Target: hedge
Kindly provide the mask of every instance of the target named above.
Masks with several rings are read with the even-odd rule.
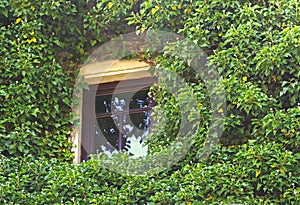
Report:
[[[0,204],[230,204],[234,203],[251,204],[299,204],[300,188],[299,184],[300,98],[300,27],[299,4],[297,0],[237,0],[223,1],[219,0],[183,1],[141,1],[137,0],[127,1],[70,1],[5,0],[0,2],[0,115]],[[164,69],[173,71],[184,78],[197,98],[198,110],[193,112],[200,117],[200,129],[193,137],[194,143],[189,152],[183,159],[169,168],[153,175],[141,176],[128,176],[115,173],[105,167],[101,157],[79,164],[71,164],[73,157],[68,140],[72,129],[72,96],[74,81],[80,67],[96,47],[120,34],[135,32],[139,35],[147,34],[147,29],[157,29],[179,34],[203,49],[208,57],[205,69],[215,68],[221,76],[220,82],[226,93],[227,113],[223,134],[217,147],[204,161],[199,158],[212,111],[206,87],[200,75],[193,73],[191,66],[174,54],[179,49],[183,51],[190,49],[189,44],[172,44],[159,53],[144,51],[136,56],[156,64],[157,73]],[[156,123],[154,129],[161,131],[148,140],[150,154],[157,153],[173,141],[179,128],[180,104],[175,97],[166,92],[163,83],[152,89],[156,92],[156,111],[164,112],[168,118],[168,127]],[[197,60],[197,56],[187,56],[191,60]],[[186,96],[187,90],[182,90],[182,96]],[[171,76],[169,80],[177,80]]]
[[[92,160],[79,164],[64,163],[54,159],[40,158],[33,156],[28,156],[24,158],[9,158],[1,156],[0,165],[1,169],[0,180],[0,204],[158,204],[231,204],[235,203],[250,204],[277,204],[281,203],[298,204],[300,199],[299,176],[299,165],[300,155],[287,150],[284,146],[272,142],[268,143],[262,143],[252,140],[243,145],[227,147],[218,147],[208,160],[197,163],[186,163],[178,169],[168,170],[152,176],[125,176],[112,172],[102,165],[100,160]]]

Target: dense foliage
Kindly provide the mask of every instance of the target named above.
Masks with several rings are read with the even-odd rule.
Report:
[[[0,204],[177,204],[218,204],[222,203],[269,204],[279,203],[288,204],[300,204],[300,198],[300,121],[300,6],[297,0],[232,0],[228,1],[214,0],[164,1],[160,0],[132,1],[88,1],[62,0],[41,2],[36,0],[0,1],[0,70]],[[148,29],[158,29],[177,33],[192,41],[205,51],[208,56],[207,68],[216,68],[222,77],[221,83],[226,91],[227,111],[224,133],[217,147],[210,156],[201,161],[199,159],[211,112],[207,91],[201,77],[193,74],[188,64],[170,53],[178,48],[176,44],[170,46],[160,54],[144,53],[143,58],[155,59],[158,73],[163,67],[184,77],[197,97],[201,128],[194,137],[195,143],[185,158],[172,167],[157,174],[148,176],[125,176],[114,173],[101,166],[101,161],[92,160],[77,165],[69,163],[72,158],[68,137],[71,133],[72,88],[78,68],[95,47],[120,34],[134,31],[139,34],[145,33]],[[154,153],[164,149],[173,139],[179,124],[178,118],[179,112],[178,99],[163,90],[163,86],[153,88],[156,92],[157,109],[164,110],[171,124],[166,128],[159,125],[154,129],[164,130],[149,140],[150,151]],[[180,50],[190,49],[181,45]]]

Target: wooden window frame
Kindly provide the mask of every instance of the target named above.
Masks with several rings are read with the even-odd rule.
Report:
[[[93,107],[93,101],[86,102],[85,98],[89,100],[94,90],[94,95],[96,91],[96,86],[91,85],[97,85],[100,83],[104,85],[106,83],[114,83],[127,80],[134,80],[142,79],[148,77],[155,77],[155,73],[150,75],[149,69],[151,65],[145,62],[141,61],[137,59],[133,59],[129,60],[110,60],[98,62],[94,62],[83,66],[80,70],[79,79],[84,79],[85,83],[91,86],[91,92],[84,92],[82,89],[80,93],[76,93],[76,97],[78,97],[78,106],[75,107],[74,110],[76,117],[73,131],[71,134],[69,140],[75,145],[72,147],[72,151],[74,154],[74,158],[73,162],[77,163],[81,162],[81,150],[82,140],[84,140],[84,136],[81,135],[90,131],[84,126],[82,126],[84,121],[88,119],[95,119],[95,115],[91,113],[87,114],[88,113],[84,114],[83,108],[83,104],[90,104],[91,107]],[[88,115],[92,115],[92,118],[88,118]]]
[[[104,117],[108,117],[112,115],[112,113],[108,113],[103,115],[95,115],[95,97],[100,96],[118,93],[122,93],[131,92],[148,89],[155,83],[157,82],[157,77],[145,77],[143,78],[127,80],[122,81],[122,87],[115,90],[115,89],[121,81],[112,82],[100,84],[89,85],[89,89],[84,89],[83,92],[82,117],[81,147],[80,148],[81,150],[80,161],[88,160],[88,155],[92,153],[96,153],[96,150],[94,150],[95,130],[95,122],[96,118]],[[124,114],[128,114],[139,113],[146,111],[150,112],[154,104],[152,100],[150,100],[150,105],[146,108],[142,108],[123,111]],[[119,152],[121,148],[122,149],[119,144]],[[121,139],[119,136],[119,143]],[[121,114],[121,112],[118,113]]]

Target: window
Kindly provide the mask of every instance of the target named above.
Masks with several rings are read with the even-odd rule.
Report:
[[[151,109],[154,105],[148,94],[149,87],[155,83],[157,79],[148,72],[150,65],[133,59],[134,60],[112,60],[85,65],[81,70],[80,74],[89,85],[89,89],[84,89],[80,96],[80,105],[76,110],[80,116],[80,126],[75,127],[74,133],[71,139],[75,145],[73,149],[75,157],[74,162],[79,162],[88,159],[88,155],[102,151],[125,151],[129,153],[137,152],[136,148],[141,146],[141,142],[151,127],[151,121],[149,117]]]
[[[138,154],[133,151],[139,149],[134,146],[141,146],[143,139],[148,133],[151,126],[150,113],[154,103],[152,99],[148,96],[149,88],[152,85],[156,82],[156,78],[148,77],[144,78],[92,85],[89,86],[89,90],[84,90],[83,113],[83,121],[81,153],[81,160],[88,160],[88,154],[104,151],[109,153],[117,151],[126,151],[130,154]]]

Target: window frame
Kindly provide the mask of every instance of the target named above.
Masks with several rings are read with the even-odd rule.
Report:
[[[83,89],[83,98],[84,100],[82,105],[83,109],[82,116],[82,130],[81,137],[82,135],[81,144],[81,152],[80,161],[88,160],[88,155],[92,153],[96,153],[96,150],[94,150],[95,130],[95,120],[98,118],[110,117],[114,113],[108,113],[101,116],[95,114],[95,97],[108,95],[115,94],[115,89],[121,81],[114,82],[99,84],[95,84],[89,85],[89,89]],[[143,90],[147,90],[155,83],[157,83],[157,77],[144,77],[144,78],[125,80],[122,81],[122,88],[117,90],[117,94],[122,93],[138,91]],[[141,113],[145,111],[151,112],[152,107],[154,106],[154,102],[150,98],[148,108],[141,108],[116,112],[121,115],[130,114]],[[122,138],[120,137],[123,133],[119,133],[119,143]],[[119,152],[121,148],[119,144]]]
[[[83,104],[90,104],[91,108],[93,101],[89,100],[87,103],[85,99],[90,99],[91,95],[96,92],[96,88],[99,83],[103,84],[108,83],[114,83],[127,80],[136,80],[145,78],[149,77],[156,78],[156,73],[150,73],[149,69],[152,65],[143,61],[136,59],[129,60],[108,60],[100,62],[95,62],[82,66],[79,73],[78,79],[84,79],[84,82],[91,88],[91,92],[85,92],[81,89],[80,93],[74,94],[77,96],[79,104],[74,107],[74,111],[76,116],[73,131],[70,136],[69,141],[73,143],[71,150],[74,154],[74,158],[73,162],[78,163],[82,161],[81,156],[82,155],[81,150],[82,141],[84,138],[81,133],[86,133],[86,127],[82,126],[84,119],[85,121],[89,114],[91,119],[95,120],[95,115],[89,113],[84,115],[83,108]]]

